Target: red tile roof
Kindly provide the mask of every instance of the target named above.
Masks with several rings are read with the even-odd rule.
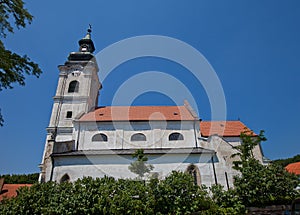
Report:
[[[200,128],[201,136],[207,137],[213,135],[217,135],[225,137],[239,137],[241,133],[241,132],[248,131],[252,131],[244,125],[241,121],[201,121],[200,124]]]
[[[143,121],[158,120],[177,121],[194,120],[194,118],[188,109],[184,106],[108,106],[106,107],[100,107],[95,110],[84,115],[80,119],[80,121]]]
[[[297,163],[292,163],[286,166],[286,170],[291,173],[293,173],[297,175],[300,175],[300,162],[295,162]]]
[[[146,121],[157,120],[178,121],[195,120],[192,114],[186,106],[106,106],[104,107],[99,107],[95,110],[84,115],[78,120],[82,122],[99,121]],[[245,126],[242,122],[238,121],[200,121],[200,127],[201,135],[205,137],[216,134],[220,136],[230,136],[236,137],[240,136],[241,132],[245,131],[252,131]]]
[[[17,196],[17,190],[21,187],[25,187],[23,186],[29,187],[33,185],[31,184],[4,184],[4,185],[0,194],[0,201],[2,201],[4,197],[5,198],[11,198]]]

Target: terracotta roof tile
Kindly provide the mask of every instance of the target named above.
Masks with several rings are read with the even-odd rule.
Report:
[[[241,132],[245,131],[252,131],[247,127],[240,121],[201,121],[200,124],[200,128],[201,136],[207,137],[213,135],[217,135],[225,137],[236,137],[240,136]]]
[[[187,108],[184,106],[108,106],[104,107],[100,107],[95,110],[84,115],[80,119],[80,121],[143,121],[158,120],[179,121],[190,120],[194,120],[194,118]]]
[[[5,198],[11,198],[17,196],[17,190],[21,187],[25,187],[23,186],[29,187],[33,185],[31,184],[4,184],[4,185],[0,194],[0,201],[2,201],[4,197]]]
[[[291,173],[293,173],[297,175],[300,175],[300,162],[294,162],[296,163],[292,163],[286,166],[286,170]]]

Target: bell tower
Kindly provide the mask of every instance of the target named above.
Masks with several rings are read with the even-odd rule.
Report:
[[[51,155],[53,151],[54,144],[59,145],[60,143],[73,141],[73,130],[74,128],[73,121],[79,118],[84,114],[95,109],[98,103],[99,90],[100,90],[102,86],[98,78],[98,74],[99,68],[93,54],[95,50],[94,44],[91,38],[91,26],[87,32],[86,36],[79,41],[79,51],[70,53],[67,60],[63,65],[58,65],[59,73],[58,83],[55,95],[53,98],[54,101],[49,125],[47,128],[47,135],[43,158],[40,167],[41,168],[40,181],[46,181],[51,180],[50,174],[51,170]]]
[[[48,129],[50,131],[56,136],[56,141],[64,141],[71,140],[73,128],[73,120],[80,117],[81,115],[94,109],[97,104],[98,100],[97,100],[99,91],[101,87],[98,77],[98,66],[93,54],[95,48],[92,40],[91,39],[91,29],[89,29],[85,37],[79,41],[79,51],[70,53],[67,60],[64,65],[57,66],[60,72],[57,89],[54,98],[54,103]]]

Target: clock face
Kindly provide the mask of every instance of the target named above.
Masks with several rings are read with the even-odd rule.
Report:
[[[84,68],[80,65],[73,65],[69,68],[68,73],[70,74],[75,77],[76,77],[80,76],[81,72],[83,69]]]
[[[76,77],[80,76],[81,72],[82,71],[76,70],[72,72],[72,74],[71,72],[72,76]]]

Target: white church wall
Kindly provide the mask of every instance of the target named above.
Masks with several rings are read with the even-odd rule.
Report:
[[[241,144],[241,140],[240,137],[223,137],[224,140],[233,146],[236,146]]]
[[[154,122],[132,122],[134,123],[126,122],[107,122],[95,123],[97,122],[80,123],[79,145],[78,150],[89,150],[112,149],[121,149],[144,148],[170,148],[195,147],[196,143],[195,134],[193,126],[193,121],[181,122],[171,122],[166,125],[165,121],[158,121]],[[169,135],[175,132],[182,133],[184,140],[169,141]],[[93,136],[100,133],[107,135],[107,142],[102,141],[92,142]],[[140,133],[146,135],[146,141],[131,141],[132,135]],[[78,133],[79,125],[75,125],[75,133],[73,136],[74,140],[78,138]]]
[[[92,156],[88,155],[87,156],[73,157],[67,157],[55,158],[55,165],[53,173],[53,180],[59,182],[62,177],[67,173],[70,177],[71,181],[74,181],[85,176],[90,176],[94,178],[98,177],[111,176],[117,178],[136,178],[137,175],[129,171],[128,167],[133,160],[130,155],[125,156],[113,155],[96,155]],[[200,179],[201,183],[210,186],[214,184],[213,171],[210,154],[165,154],[163,155],[148,155],[148,163],[154,166],[152,173],[157,173],[159,178],[162,179],[170,174],[173,170],[178,171],[185,172],[190,164],[196,165],[200,172]]]
[[[227,142],[233,146],[237,146],[241,144],[242,144],[241,141],[240,137],[224,137],[223,139]],[[263,155],[262,150],[260,145],[257,145],[254,149],[253,151],[254,157],[262,163],[263,161]]]

